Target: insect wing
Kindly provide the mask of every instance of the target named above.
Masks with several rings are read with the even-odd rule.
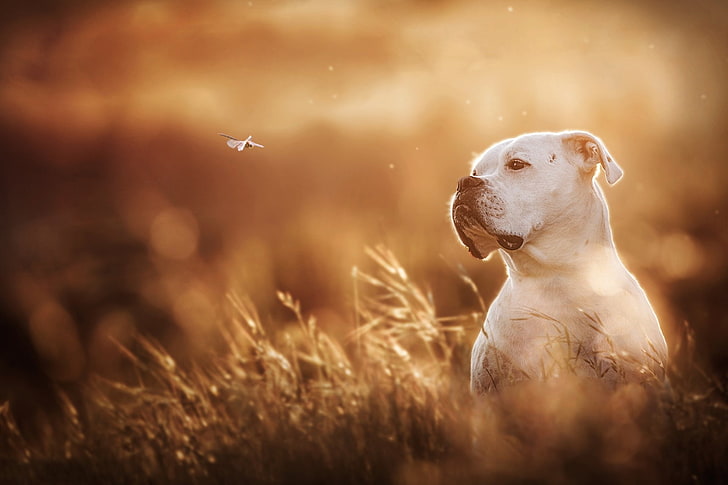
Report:
[[[242,142],[239,140],[233,139],[231,139],[227,141],[227,145],[232,148],[235,149],[239,147],[243,142]]]

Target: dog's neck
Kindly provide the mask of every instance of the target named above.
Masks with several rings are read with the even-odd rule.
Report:
[[[501,255],[508,268],[509,274],[513,277],[538,277],[542,275],[552,275],[564,272],[574,275],[592,268],[622,267],[613,242],[609,221],[609,213],[601,191],[595,181],[584,195],[584,205],[575,213],[565,212],[559,217],[570,221],[565,224],[558,221],[551,226],[572,228],[568,234],[556,231],[538,230],[522,249],[512,252],[500,250]]]

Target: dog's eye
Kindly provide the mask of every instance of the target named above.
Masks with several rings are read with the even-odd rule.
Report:
[[[477,176],[477,173],[475,169],[474,169],[471,174],[471,176]]]
[[[513,170],[515,171],[520,170],[530,165],[526,162],[522,160],[518,159],[510,159],[506,165],[506,166],[509,170]]]

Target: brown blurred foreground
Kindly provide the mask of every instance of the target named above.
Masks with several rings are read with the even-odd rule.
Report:
[[[228,316],[216,329],[226,343],[216,357],[204,363],[181,365],[159,344],[144,337],[134,340],[135,351],[120,348],[135,369],[135,378],[127,384],[95,377],[83,388],[80,408],[64,393],[59,394],[61,413],[45,436],[30,440],[19,430],[12,409],[0,406],[0,480],[4,483],[227,483],[268,484],[349,483],[353,484],[540,483],[718,483],[728,472],[725,456],[728,433],[728,397],[720,383],[704,378],[691,360],[691,334],[681,334],[680,364],[670,368],[673,390],[666,392],[629,383],[608,390],[600,381],[566,376],[547,382],[522,382],[473,401],[467,390],[467,330],[483,313],[447,319],[437,318],[433,304],[388,251],[380,248],[369,253],[377,263],[374,274],[358,272],[353,279],[357,287],[357,330],[345,343],[333,338],[286,293],[277,296],[296,320],[293,326],[272,336],[249,301],[228,293]]]
[[[0,37],[1,255],[0,400],[16,401],[20,416],[40,403],[63,409],[53,387],[61,384],[72,394],[91,375],[122,378],[131,367],[116,343],[132,345],[135,333],[154,336],[175,359],[206,362],[225,346],[218,329],[229,290],[250,297],[266,325],[285,328],[291,317],[276,299],[276,291],[290,292],[335,340],[353,331],[351,268],[366,266],[362,248],[384,242],[431,292],[438,315],[464,315],[480,309],[477,299],[458,275],[462,269],[472,276],[487,303],[504,279],[500,263],[474,261],[458,243],[450,228],[447,202],[473,155],[495,141],[527,131],[582,129],[599,134],[626,172],[625,179],[607,192],[618,249],[656,306],[674,352],[685,322],[695,330],[697,363],[719,377],[728,371],[728,313],[725,309],[728,231],[727,152],[728,8],[721,2],[478,2],[292,1],[257,2],[129,2],[110,5],[82,1],[73,8],[9,9]],[[238,153],[227,148],[218,131],[245,138],[249,133],[267,148]],[[473,323],[464,339],[469,342],[478,328]]]

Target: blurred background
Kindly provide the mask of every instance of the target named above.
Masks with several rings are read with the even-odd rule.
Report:
[[[687,321],[696,331],[698,359],[712,372],[728,372],[727,254],[728,216],[728,6],[719,1],[670,2],[524,1],[337,1],[314,0],[86,2],[28,2],[7,8],[0,25],[0,106],[2,317],[0,332],[0,400],[41,403],[51,383],[74,383],[91,372],[114,376],[123,358],[109,337],[128,345],[135,330],[154,335],[182,358],[214,354],[225,294],[230,289],[250,297],[270,325],[290,317],[276,300],[275,290],[290,291],[329,333],[344,337],[354,321],[352,269],[371,267],[363,248],[381,243],[392,249],[415,280],[430,289],[441,316],[479,311],[477,298],[458,276],[463,270],[475,280],[486,303],[494,297],[505,276],[499,259],[479,263],[458,243],[449,221],[449,200],[475,154],[501,139],[529,131],[588,130],[601,137],[626,174],[621,183],[605,190],[610,205],[614,235],[623,260],[646,288],[672,345]],[[266,147],[240,153],[229,149],[217,132],[252,138]]]

